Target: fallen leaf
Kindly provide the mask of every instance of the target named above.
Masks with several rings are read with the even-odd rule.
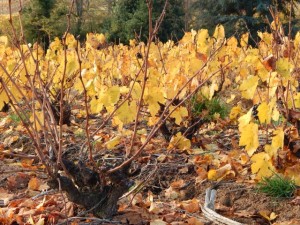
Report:
[[[270,213],[268,210],[263,210],[259,211],[259,214],[263,217],[269,221],[271,221],[277,218],[278,215],[277,215],[273,212]]]
[[[171,187],[170,187],[166,189],[165,192],[165,197],[172,200],[178,199],[180,196],[180,191],[177,189],[175,189]]]
[[[197,219],[198,218],[192,217],[187,220],[188,225],[204,225],[204,223]]]
[[[34,224],[37,225],[44,225],[45,221],[45,218],[41,218]]]
[[[300,205],[300,196],[298,196],[290,202],[293,204],[296,205]]]
[[[28,189],[33,190],[37,190],[35,191],[39,190],[40,185],[40,181],[37,179],[39,178],[33,177],[29,180],[28,187]]]
[[[199,211],[200,210],[199,206],[199,202],[198,200],[194,198],[195,199],[184,201],[182,201],[181,204],[180,204],[183,209],[190,213],[194,213]]]
[[[231,170],[232,168],[230,164],[227,164],[218,169],[212,169],[208,171],[208,176],[207,174],[208,180],[218,181],[221,180],[228,175],[231,174],[234,176],[235,175],[234,171]]]
[[[191,141],[183,136],[180,131],[179,133],[178,133],[174,136],[171,138],[170,143],[168,148],[170,149],[177,148],[181,150],[186,150],[191,148]]]
[[[207,174],[208,174],[206,169],[202,168],[204,167],[199,167],[196,171],[197,175],[198,175],[197,179],[200,181],[206,179],[207,178]]]
[[[0,191],[0,207],[2,207],[6,206],[9,202],[9,200],[15,195],[13,194],[9,194],[5,189],[1,188]]]
[[[267,153],[263,152],[261,152],[256,154],[251,157],[252,164],[251,166],[251,170],[253,174],[257,174],[256,177],[257,179],[261,179],[263,177],[268,177],[272,175],[275,170],[272,164],[270,157]]]
[[[105,145],[109,150],[114,148],[114,147],[120,143],[121,137],[119,136],[117,136],[113,138],[112,139],[105,143]]]
[[[294,180],[296,185],[300,186],[300,175],[299,177],[300,171],[300,165],[298,164],[296,164],[290,167],[287,167],[285,170],[284,175],[289,178]]]
[[[182,179],[175,181],[170,184],[171,187],[175,189],[179,189],[185,186],[186,182]]]
[[[6,138],[5,138],[3,142],[4,147],[9,147],[10,146],[19,139],[19,136],[10,136]]]
[[[138,205],[142,203],[143,203],[143,197],[141,193],[139,193],[135,195],[131,202],[133,206],[134,205]]]
[[[249,156],[252,156],[254,152],[255,152],[259,145],[258,134],[258,125],[254,123],[250,123],[246,125],[245,125],[241,131],[241,135],[239,143],[240,146],[245,146],[245,150],[246,150]]]
[[[161,154],[157,159],[158,162],[164,162],[166,160],[167,156],[165,154]]]
[[[152,213],[157,214],[161,211],[161,209],[160,205],[155,202],[151,202],[151,203],[150,207],[148,211]]]
[[[167,225],[167,223],[162,220],[158,219],[156,220],[152,221],[151,220],[150,225]]]
[[[7,178],[7,186],[9,190],[13,190],[17,189],[26,188],[28,185],[29,179],[30,181],[30,176],[24,173],[17,173],[17,174]]]

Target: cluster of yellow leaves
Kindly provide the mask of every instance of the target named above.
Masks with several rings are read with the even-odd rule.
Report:
[[[259,124],[270,128],[270,124],[274,121],[279,121],[280,115],[276,105],[276,102],[279,96],[287,100],[289,108],[293,108],[296,105],[294,99],[297,99],[298,94],[296,90],[298,84],[294,71],[296,62],[300,60],[299,56],[291,51],[290,55],[286,54],[288,44],[285,39],[280,49],[277,53],[277,59],[273,56],[272,47],[274,43],[272,34],[259,32],[258,34],[262,40],[257,49],[251,47],[243,50],[245,51],[240,55],[242,64],[246,62],[247,66],[240,70],[235,80],[240,84],[239,89],[243,98],[252,100],[254,104],[259,104],[257,111],[258,122],[254,120],[252,114],[253,108],[239,118],[239,129],[241,136],[239,146],[245,146],[245,149],[251,158],[252,164],[251,168],[257,179],[266,176],[270,176],[275,169],[272,163],[272,159],[276,159],[278,151],[283,149],[284,131],[282,125],[272,129],[272,134],[269,138],[272,140],[271,144],[265,144],[263,152],[255,153],[259,145]],[[237,108],[233,108],[230,115],[231,119],[235,119],[237,114],[242,112]],[[299,47],[300,34],[297,34],[295,41],[296,44],[295,49]],[[291,55],[294,57],[293,61],[289,59]]]
[[[112,119],[112,124],[122,129],[124,125],[134,122],[139,105],[148,112],[142,116],[151,127],[158,120],[160,105],[167,103],[174,98],[183,99],[211,76],[210,81],[199,88],[199,94],[209,99],[213,96],[221,81],[221,74],[225,77],[224,88],[232,84],[240,94],[244,98],[260,104],[258,108],[258,116],[260,124],[268,124],[279,119],[279,113],[276,107],[276,91],[279,85],[283,85],[287,89],[282,91],[282,96],[287,97],[289,89],[294,94],[297,86],[296,77],[292,75],[295,68],[294,62],[300,62],[299,54],[295,55],[292,63],[284,54],[287,48],[283,45],[275,66],[269,64],[273,49],[273,34],[258,32],[262,40],[257,49],[247,45],[248,39],[248,34],[244,34],[240,41],[233,37],[226,40],[223,26],[217,26],[212,38],[208,35],[208,31],[204,29],[188,32],[176,45],[171,41],[164,43],[152,43],[149,50],[149,58],[145,60],[146,47],[145,43],[138,43],[131,41],[129,46],[121,45],[112,46],[107,43],[103,34],[89,34],[83,48],[71,34],[67,36],[65,45],[57,37],[50,45],[49,49],[45,52],[36,43],[32,46],[22,44],[21,51],[8,45],[7,37],[0,37],[0,77],[5,81],[9,91],[13,92],[16,100],[20,99],[25,96],[32,96],[28,83],[36,86],[47,85],[52,91],[60,88],[62,84],[67,88],[72,88],[81,93],[86,89],[89,99],[89,105],[92,113],[110,113],[119,107]],[[253,163],[252,170],[258,177],[268,175],[265,168],[270,169],[271,160],[282,146],[283,141],[282,128],[278,127],[275,131],[271,145],[265,146],[264,152],[256,154],[258,146],[259,125],[252,118],[252,109],[244,109],[240,106],[236,106],[231,110],[230,118],[233,122],[240,116],[238,120],[241,137],[239,145],[244,146]],[[175,107],[171,106],[169,111],[173,111],[170,117],[175,119],[175,123],[179,125],[183,124],[188,116],[188,110],[185,106]],[[183,149],[188,149],[192,145],[180,134],[176,134],[169,145]],[[36,115],[31,115],[32,122],[36,127],[43,126],[43,117],[37,109]],[[2,86],[0,86],[0,109],[9,99]],[[289,108],[299,104],[300,95],[295,94],[294,102],[289,101]],[[294,49],[298,48],[300,44],[300,32],[294,39]],[[107,144],[110,149],[118,144],[118,137]],[[15,82],[20,88],[21,92],[16,89]],[[10,80],[8,74],[13,77],[14,83]],[[40,123],[33,122],[39,117]],[[41,81],[35,77],[40,74]],[[82,76],[84,88],[80,80]],[[230,101],[236,97],[232,95]],[[215,73],[221,70],[223,73]]]

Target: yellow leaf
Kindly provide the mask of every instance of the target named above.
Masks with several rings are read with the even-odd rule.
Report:
[[[284,134],[283,127],[278,127],[274,132],[273,130],[273,135],[274,135],[272,139],[272,145],[273,147],[278,149],[281,148],[281,149],[283,148],[284,140]]]
[[[280,117],[280,113],[276,107],[273,109],[272,118],[274,121],[278,121]]]
[[[66,67],[66,75],[69,76],[76,72],[79,68],[78,60],[73,57],[68,57],[68,61]]]
[[[207,176],[208,180],[219,181],[223,179],[226,175],[231,174],[235,175],[233,171],[231,170],[232,168],[230,164],[227,164],[223,166],[218,169],[213,169],[209,170]]]
[[[8,38],[5,36],[0,36],[0,56],[5,53],[5,50],[8,42]]]
[[[251,123],[247,125],[243,127],[243,128],[241,131],[241,135],[239,143],[239,146],[245,146],[245,149],[250,157],[251,157],[256,150],[259,145],[258,134],[258,125],[253,123]]]
[[[69,34],[67,34],[66,43],[67,44],[69,49],[71,48],[75,48],[77,46],[77,42],[73,35]]]
[[[231,94],[230,98],[226,100],[226,103],[228,103],[232,102],[235,98],[236,96],[233,94]]]
[[[141,95],[142,90],[140,84],[136,82],[135,82],[131,93],[131,97],[135,100],[139,100],[139,99]],[[133,83],[134,82],[131,82],[131,86]]]
[[[137,111],[137,105],[135,101],[129,103],[127,100],[116,112],[115,116],[113,120],[116,125],[122,126],[123,124],[127,124],[134,121]]]
[[[106,40],[105,35],[101,33],[100,34],[96,34],[96,37],[102,45],[103,44],[107,41]]]
[[[271,221],[277,218],[278,214],[277,216],[274,212],[272,212],[269,217],[270,218],[270,222]]]
[[[109,98],[110,106],[114,106],[112,105],[116,104],[120,97],[120,87],[118,86],[114,86],[110,87],[107,91],[107,97]]]
[[[288,58],[282,58],[278,59],[278,60],[276,64],[276,70],[278,73],[279,74],[285,78],[288,78],[294,68],[293,64],[290,62]],[[286,83],[283,84],[286,85]]]
[[[247,47],[248,43],[249,35],[249,33],[246,33],[242,35],[241,38],[240,43],[241,47]]]
[[[112,149],[117,145],[120,143],[121,137],[119,136],[117,136],[113,138],[105,143],[105,147],[106,146],[108,150]]]
[[[300,32],[298,31],[294,39],[294,45],[297,50],[300,46]]]
[[[236,106],[232,108],[230,114],[230,120],[235,120],[239,114],[240,114],[242,109],[241,110],[241,106]]]
[[[35,130],[39,131],[43,128],[41,127],[44,126],[44,116],[43,112],[36,111],[35,113],[35,117],[33,114],[30,118],[30,121],[33,122],[34,125],[33,126],[37,129]]]
[[[268,177],[272,176],[273,172],[271,171],[274,170],[270,157],[267,153],[263,152],[261,152],[252,156],[251,159],[252,163],[251,168],[252,173],[257,174],[256,177],[257,179],[261,179],[263,177]]]
[[[188,116],[188,112],[186,108],[186,107],[181,106],[177,108],[170,116],[171,118],[175,118],[175,122],[177,125],[181,125],[179,124],[181,123],[183,118]],[[176,106],[170,106],[170,111],[172,111],[175,107]]]
[[[250,75],[247,79],[243,81],[243,82],[240,86],[239,90],[241,91],[243,97],[247,99],[252,99],[256,90],[256,86],[257,88],[259,78],[257,76]]]
[[[0,110],[3,108],[4,104],[4,102],[7,103],[9,102],[9,98],[8,97],[4,91],[3,90],[0,94]]]
[[[242,116],[238,119],[239,125],[239,131],[241,132],[244,127],[249,124],[252,118],[252,108],[247,112],[248,113]]]
[[[190,149],[191,145],[191,141],[183,136],[182,135],[180,131],[179,133],[178,133],[174,136],[172,137],[168,148],[177,148],[181,150],[183,150]]]
[[[131,47],[135,47],[136,43],[136,40],[135,39],[131,39],[129,40],[129,44]]]
[[[273,212],[270,213],[268,210],[263,210],[259,211],[259,214],[263,217],[269,221],[271,221],[277,218],[278,215],[277,215]]]
[[[158,122],[159,118],[154,116],[153,117],[149,117],[148,119],[148,123],[146,123],[150,126],[153,126],[154,125]]]
[[[273,147],[272,145],[266,144],[264,147],[265,152],[270,156],[271,159],[272,157],[277,155],[277,151],[278,149]]]
[[[257,109],[258,111],[258,115],[257,113],[260,123],[264,123],[269,124],[271,121],[271,115],[272,111],[268,104],[265,102],[264,102],[260,104]]]
[[[120,97],[120,87],[116,86],[111,86],[113,87],[109,87],[106,91],[105,89],[101,89],[101,91],[98,96],[99,100],[99,102],[103,103],[103,105],[107,107],[111,106],[115,106],[113,105],[116,104]]]
[[[100,102],[99,99],[98,99],[94,97],[95,98],[92,98],[91,102],[90,100],[91,113],[95,114],[100,112],[103,108],[103,103]]]
[[[8,40],[7,36],[0,36],[0,45],[2,45],[7,46],[8,42]]]
[[[147,87],[145,91],[144,99],[146,103],[147,105],[148,103],[148,108],[150,112],[151,116],[155,116],[158,112],[160,108],[159,102],[163,104],[166,101],[163,95],[161,88],[157,87]]]
[[[213,37],[219,41],[219,40],[222,41],[225,39],[225,30],[223,26],[221,25],[217,25],[217,27],[216,27],[214,32]]]

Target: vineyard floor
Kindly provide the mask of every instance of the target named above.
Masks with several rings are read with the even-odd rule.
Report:
[[[240,164],[235,161],[243,150],[237,145],[237,128],[233,126],[221,126],[217,123],[202,127],[199,134],[193,139],[192,151],[181,151],[168,148],[168,143],[159,135],[155,137],[133,166],[141,171],[131,177],[136,185],[140,184],[139,188],[133,189],[132,193],[120,200],[118,214],[110,220],[97,219],[90,213],[68,201],[65,195],[58,191],[49,190],[47,183],[47,177],[41,166],[37,165],[30,139],[26,137],[25,129],[10,114],[1,113],[0,129],[2,133],[0,143],[1,156],[0,165],[0,199],[3,206],[0,210],[0,224],[67,224],[67,219],[75,224],[178,224],[215,224],[204,217],[199,206],[204,204],[205,190],[210,187],[217,187],[217,196],[215,204],[215,209],[219,214],[244,224],[300,224],[300,199],[296,197],[289,199],[274,199],[256,191],[250,168],[250,163]],[[64,135],[68,157],[75,160],[78,156],[80,147],[84,137],[79,131],[84,127],[84,120],[75,116],[70,127],[64,126]],[[209,181],[203,178],[206,172],[201,169],[207,163],[207,171],[211,163],[217,158],[222,165],[229,161],[234,168],[223,178],[218,181]],[[95,159],[110,161],[115,164],[124,154],[122,146],[116,147],[112,150],[104,150],[101,143],[95,146]],[[113,129],[109,126],[98,134],[105,140],[110,138]],[[91,122],[98,119],[94,118]]]

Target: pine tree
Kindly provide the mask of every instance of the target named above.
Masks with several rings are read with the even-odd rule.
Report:
[[[143,41],[147,41],[148,33],[148,10],[147,5],[145,0],[120,0],[116,2],[116,3],[112,10],[113,10],[112,16],[106,21],[104,28],[109,40],[115,42],[119,42],[128,43],[129,39],[133,39],[139,37]],[[167,8],[165,17],[162,24],[161,23],[161,28],[157,36],[160,40],[164,42],[170,39],[177,40],[183,36],[184,32],[184,15],[183,0],[169,0]],[[166,0],[153,0],[153,23],[154,25],[157,18],[158,18],[163,9]]]
[[[206,0],[194,0],[194,2],[191,6],[192,21],[190,21],[190,27],[195,29],[204,28],[209,29],[210,32],[213,32],[214,28],[217,24],[221,24],[225,26],[227,36],[233,35],[238,36],[246,32],[250,32],[255,41],[257,38],[257,30],[268,30],[269,24],[273,19],[270,12],[269,8],[275,9],[282,13],[286,18],[286,25],[288,24],[288,20],[290,9],[290,3],[293,3],[291,16],[295,17],[296,2],[300,2],[299,0],[251,0],[253,1],[245,0],[218,0],[214,1]]]
[[[44,43],[44,44],[46,48],[49,44],[50,40],[50,36],[48,28],[49,26],[49,20],[51,13],[52,9],[53,9],[55,4],[55,0],[32,0],[27,4],[22,13],[22,19],[25,32],[25,36],[30,42],[33,41],[33,42],[38,41]]]

